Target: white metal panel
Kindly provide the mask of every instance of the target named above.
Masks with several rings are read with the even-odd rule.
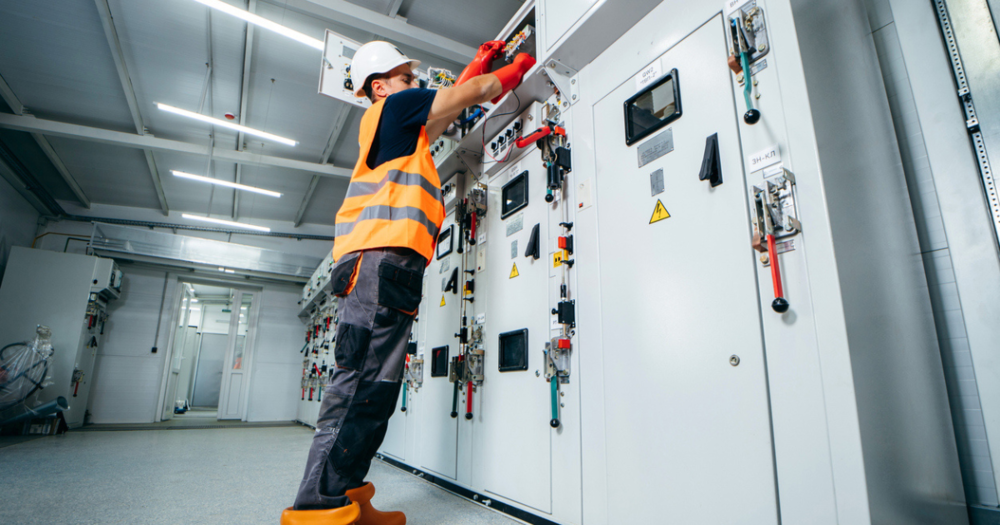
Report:
[[[52,384],[41,390],[37,397],[39,403],[49,402],[62,395],[70,402],[70,408],[64,412],[69,427],[76,428],[83,424],[89,390],[93,382],[92,368],[95,349],[83,348],[91,339],[87,334],[85,318],[91,283],[97,257],[60,253],[16,247],[11,252],[0,293],[0,332],[7,340],[4,344],[32,339],[37,324],[46,325],[52,329],[52,344],[55,352],[50,360],[49,369]],[[73,398],[72,373],[78,365],[86,374],[77,397]],[[29,406],[34,406],[34,397],[29,402]]]
[[[549,46],[562,38],[572,25],[598,1],[596,0],[541,0],[540,16],[539,25],[544,24],[544,36],[546,45]]]
[[[549,335],[550,313],[548,303],[549,273],[548,204],[543,200],[546,176],[545,170],[535,157],[518,161],[489,182],[489,211],[486,217],[487,255],[487,270],[478,276],[479,285],[486,287],[485,378],[479,395],[481,403],[476,449],[490,452],[478,455],[477,482],[486,491],[545,513],[551,513],[551,441],[549,384],[535,371],[544,371],[543,350]],[[499,372],[499,334],[522,329],[528,329],[527,370]],[[502,186],[524,171],[528,171],[528,206],[501,220]],[[524,255],[535,225],[539,225],[539,260]],[[519,231],[511,225],[519,222],[522,226]],[[528,155],[539,155],[533,149]]]
[[[423,296],[418,317],[421,330],[426,330],[426,337],[423,341],[424,347],[424,381],[419,393],[411,395],[414,400],[419,399],[418,426],[420,455],[418,459],[419,466],[453,479],[457,479],[457,442],[458,434],[457,419],[451,418],[453,383],[449,382],[447,377],[431,377],[433,349],[444,346],[449,346],[449,358],[458,354],[458,339],[454,337],[460,326],[459,307],[459,295],[443,291],[443,282],[450,278],[453,268],[457,268],[460,255],[454,252],[439,260],[435,257],[425,271]],[[455,223],[453,212],[446,217],[442,226],[442,231]],[[457,243],[456,233],[451,236]]]
[[[632,77],[594,106],[602,283],[604,348],[614,362],[605,364],[609,514],[627,522],[657,522],[666,514],[679,522],[746,523],[778,523],[765,368],[753,253],[749,248],[749,228],[733,96],[729,83],[723,26],[717,17],[662,56],[663,71],[678,68],[683,115],[671,125],[675,150],[638,169],[637,147],[626,147],[621,104],[637,91]],[[707,137],[718,132],[724,183],[715,188],[697,178]],[[665,192],[651,195],[650,172],[664,169]],[[651,218],[659,201],[664,204],[671,217],[652,224]],[[731,355],[740,357],[738,367],[731,364]],[[718,504],[719,493],[725,494],[726,504]],[[626,35],[641,42],[644,35]]]

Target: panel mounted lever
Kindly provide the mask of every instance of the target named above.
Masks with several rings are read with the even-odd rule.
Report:
[[[723,181],[720,152],[719,151],[718,134],[716,133],[707,138],[701,168],[698,179],[703,181],[708,180],[712,188],[721,185]]]
[[[528,242],[524,256],[527,257],[531,257],[536,260],[540,258],[540,224],[536,224],[533,228]]]

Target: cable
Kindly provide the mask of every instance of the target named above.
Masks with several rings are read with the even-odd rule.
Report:
[[[484,120],[482,131],[482,145],[484,154],[488,156],[496,162],[501,163],[506,162],[514,148],[513,146],[509,147],[506,155],[505,155],[503,160],[498,160],[488,153],[485,143],[485,137],[486,127],[490,119],[501,116],[515,114],[519,112],[521,108],[521,103],[516,91],[511,91],[517,102],[517,106],[515,110],[508,112],[491,115]],[[475,182],[479,183],[479,177],[477,177]]]

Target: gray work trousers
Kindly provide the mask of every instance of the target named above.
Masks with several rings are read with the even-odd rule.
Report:
[[[394,412],[400,390],[403,366],[414,317],[421,298],[423,273],[427,260],[410,249],[384,248],[352,253],[342,256],[332,270],[333,292],[339,296],[338,313],[339,319],[335,339],[336,367],[325,388],[315,433],[303,477],[294,506],[295,511],[336,508],[351,504],[344,491],[362,486],[374,456],[384,439],[389,418]]]

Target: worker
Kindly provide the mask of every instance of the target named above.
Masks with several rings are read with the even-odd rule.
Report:
[[[423,271],[432,257],[445,212],[438,175],[429,148],[465,108],[491,100],[495,103],[517,86],[536,60],[523,53],[515,57],[511,64],[491,73],[493,61],[503,53],[503,41],[486,42],[452,87],[438,90],[419,89],[414,69],[421,62],[410,59],[388,42],[374,41],[359,47],[352,61],[350,73],[356,96],[367,96],[373,103],[362,117],[359,135],[360,152],[343,204],[337,214],[331,280],[334,294],[339,298],[339,322],[336,333],[336,367],[325,388],[315,433],[294,506],[283,511],[281,525],[323,524],[402,525],[407,521],[403,512],[381,512],[371,507],[374,485],[364,481],[374,456],[383,440],[400,391],[403,366],[413,320],[421,300]]]

